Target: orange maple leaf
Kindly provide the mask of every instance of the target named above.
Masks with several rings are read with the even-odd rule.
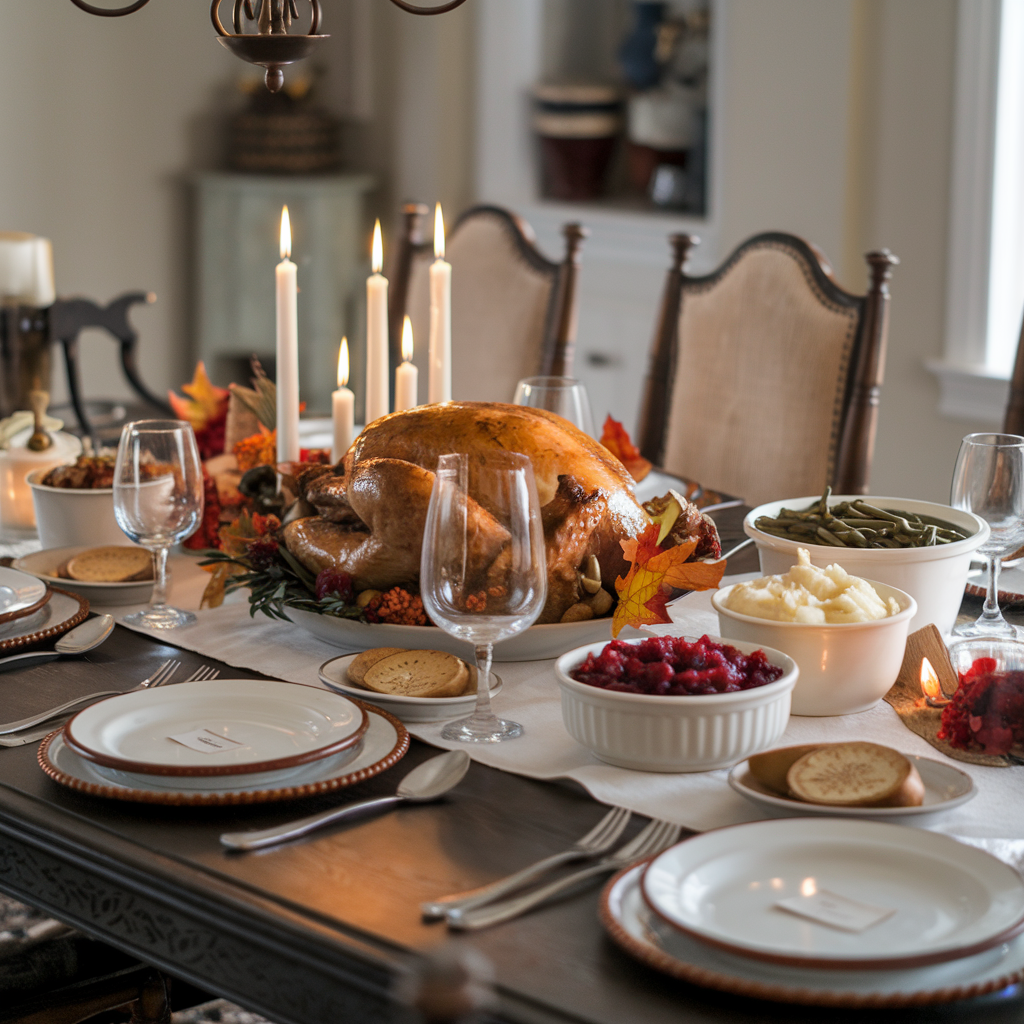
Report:
[[[672,589],[703,590],[717,588],[724,573],[726,561],[708,562],[687,562],[697,545],[696,540],[664,550],[657,545],[658,524],[651,524],[637,539],[620,542],[625,555],[632,564],[625,578],[619,577],[615,584],[619,599],[613,616],[612,633],[615,638],[624,626],[629,625],[639,628],[645,625],[672,622],[665,606]]]
[[[636,482],[643,480],[648,474],[652,467],[652,463],[641,455],[640,451],[632,442],[624,426],[609,415],[604,424],[600,443],[621,461]]]
[[[229,390],[212,385],[205,368],[204,361],[200,361],[197,365],[192,383],[182,385],[182,389],[188,397],[183,398],[170,391],[168,393],[169,402],[178,418],[189,422],[195,430],[199,430],[225,410],[229,399]]]

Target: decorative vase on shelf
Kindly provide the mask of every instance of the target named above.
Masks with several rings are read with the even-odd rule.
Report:
[[[659,0],[636,0],[632,5],[635,17],[634,28],[623,42],[619,51],[619,61],[626,79],[633,88],[640,90],[650,89],[658,85],[661,71],[657,58],[658,30],[665,17],[666,3]]]

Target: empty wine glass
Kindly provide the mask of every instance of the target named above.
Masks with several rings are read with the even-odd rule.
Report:
[[[566,419],[590,436],[594,436],[594,428],[589,400],[585,386],[575,378],[560,376],[533,376],[519,381],[512,404],[550,411]]]
[[[961,443],[953,478],[951,503],[954,507],[973,512],[990,524],[991,536],[978,550],[986,562],[987,575],[986,598],[981,616],[973,623],[956,626],[952,632],[958,636],[989,636],[1017,639],[1018,630],[1004,619],[998,603],[998,580],[1002,556],[1012,553],[1024,542],[1024,437],[1006,434],[977,433],[966,436]]]
[[[197,620],[194,614],[166,605],[168,551],[171,545],[189,536],[199,524],[203,510],[203,474],[194,432],[189,423],[181,421],[149,420],[128,423],[124,426],[118,449],[113,484],[114,511],[119,526],[132,541],[150,550],[155,555],[155,581],[150,604],[146,609],[126,617],[125,622],[152,628],[167,629],[190,624]]]
[[[532,465],[527,456],[498,451],[480,457],[456,453],[439,457],[424,532],[421,562],[421,595],[432,621],[451,636],[473,643],[477,657],[477,698],[472,716],[447,724],[441,732],[444,739],[467,742],[497,742],[521,735],[522,725],[497,718],[491,710],[489,686],[493,644],[525,630],[535,621],[545,604],[547,576],[545,544]]]

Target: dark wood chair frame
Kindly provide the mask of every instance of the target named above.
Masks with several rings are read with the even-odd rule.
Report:
[[[888,287],[893,267],[900,262],[887,248],[865,254],[871,281],[866,295],[854,295],[841,288],[835,280],[830,266],[822,253],[799,237],[778,231],[755,235],[741,244],[717,270],[705,276],[693,277],[686,274],[685,265],[690,252],[700,241],[697,236],[682,233],[670,236],[673,257],[664,288],[645,387],[638,437],[642,455],[659,466],[663,458],[678,354],[680,315],[687,291],[697,291],[717,283],[749,250],[766,246],[787,248],[805,267],[817,289],[832,303],[857,310],[858,318],[842,411],[832,484],[837,493],[860,494],[868,491],[886,353],[890,293]]]
[[[581,246],[589,231],[578,223],[566,223],[562,231],[566,244],[564,256],[560,264],[549,260],[537,249],[530,237],[530,230],[519,217],[498,206],[481,204],[469,208],[461,214],[450,232],[451,239],[468,220],[481,216],[493,217],[506,222],[519,256],[534,269],[552,278],[553,283],[541,346],[541,359],[537,375],[572,376],[573,369],[577,315],[577,296]],[[417,255],[433,253],[433,240],[424,236],[424,223],[430,211],[426,204],[408,203],[403,207],[403,225],[398,250],[389,272],[389,321],[391,366],[401,362],[400,346],[403,319],[406,313],[413,260]]]
[[[1011,379],[1008,400],[1004,416],[1003,433],[1024,436],[1024,323],[1023,321]]]

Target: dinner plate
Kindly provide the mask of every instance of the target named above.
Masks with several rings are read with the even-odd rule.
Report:
[[[810,803],[780,796],[763,786],[750,771],[748,761],[740,762],[729,772],[729,784],[737,793],[762,807],[776,817],[797,815],[875,819],[888,820],[939,814],[961,805],[975,796],[977,791],[971,776],[959,769],[930,758],[906,754],[907,758],[916,766],[925,788],[923,803],[919,806],[903,807],[840,807]]]
[[[348,698],[314,686],[264,679],[214,679],[132,691],[97,702],[77,713],[64,727],[65,742],[84,759],[126,772],[172,776],[220,776],[259,773],[291,768],[336,754],[356,744],[369,725],[364,707]]]
[[[808,1005],[875,1009],[945,1003],[998,991],[1024,980],[1024,935],[962,959],[930,965],[893,970],[822,970],[806,967],[785,966],[731,953],[704,943],[673,928],[651,911],[644,900],[640,884],[645,865],[636,865],[621,872],[609,881],[601,897],[600,918],[607,933],[620,947],[646,965],[683,981],[749,998]]]
[[[1000,572],[998,598],[1000,605],[1006,606],[1024,603],[1024,567],[1016,564],[1011,568],[1004,565]],[[980,567],[970,571],[965,589],[967,594],[982,598],[986,598],[985,569]]]
[[[331,659],[320,666],[319,677],[326,686],[335,691],[388,710],[405,722],[423,722],[447,720],[472,713],[476,700],[475,692],[454,697],[442,698],[429,698],[379,693],[349,681],[347,677],[348,667],[358,655],[352,654]],[[503,687],[502,680],[492,671],[490,695],[493,699]],[[477,669],[470,663],[469,668],[475,680]]]
[[[353,653],[377,647],[394,647],[411,650],[437,650],[451,653],[470,663],[475,660],[474,648],[470,643],[453,638],[437,627],[365,623],[288,607],[286,613],[292,622],[333,646]],[[494,644],[494,660],[499,662],[550,660],[576,647],[611,639],[611,616],[582,622],[535,625],[516,636]],[[621,639],[639,638],[650,635],[626,626],[620,634]]]
[[[88,600],[77,595],[65,592],[57,588],[50,588],[51,598],[39,609],[21,617],[0,624],[0,652],[6,652],[54,638],[61,635],[84,621],[90,608]]]
[[[57,568],[79,553],[94,549],[96,545],[78,546],[46,549],[22,556],[14,560],[12,567],[34,576],[46,583],[82,595],[95,604],[116,606],[148,603],[155,582],[151,580],[123,583],[84,581],[67,579],[55,575]],[[176,559],[173,555],[169,561],[169,568],[172,573]]]
[[[50,599],[50,593],[45,583],[34,576],[12,567],[2,566],[0,570],[0,623],[5,623],[25,616],[41,608]]]
[[[354,758],[346,761],[347,752],[311,763],[308,774],[267,783],[258,781],[245,784],[241,776],[222,776],[222,788],[213,790],[195,788],[196,778],[178,777],[178,788],[166,788],[158,777],[118,777],[108,769],[82,758],[64,742],[62,730],[54,731],[40,743],[37,758],[40,768],[55,782],[85,794],[123,801],[166,805],[215,806],[270,802],[311,797],[347,787],[381,773],[399,762],[409,748],[409,734],[398,720],[383,710],[366,706],[369,724]]]
[[[648,905],[675,928],[713,946],[767,962],[808,967],[879,969],[921,966],[967,956],[1005,942],[1024,929],[1024,881],[1013,869],[989,854],[944,835],[896,824],[852,819],[790,818],[755,822],[713,830],[681,842],[652,860],[644,873],[642,889]]]

